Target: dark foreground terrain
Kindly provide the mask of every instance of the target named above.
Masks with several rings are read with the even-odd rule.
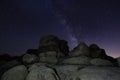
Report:
[[[89,45],[89,46],[83,42],[80,42],[77,47],[76,47],[71,51],[69,51],[69,48],[66,41],[64,40],[62,40],[55,36],[51,35],[47,36],[45,36],[40,39],[39,45],[38,49],[28,49],[24,55],[17,57],[12,57],[6,54],[0,56],[0,80],[120,80],[120,58],[114,58],[107,55],[104,49],[100,48],[98,45],[94,44]]]

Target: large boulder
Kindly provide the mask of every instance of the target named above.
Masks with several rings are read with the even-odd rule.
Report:
[[[59,38],[55,36],[51,35],[47,35],[49,36],[45,36],[41,37],[39,47],[44,46],[55,45],[56,47],[59,43]]]
[[[118,60],[110,56],[105,56],[107,57],[103,58],[104,59],[111,61],[115,66],[118,66],[117,61]]]
[[[91,44],[89,47],[90,52],[90,56],[93,58],[106,58],[107,55],[106,54],[105,50],[100,48],[99,46],[95,44]]]
[[[45,67],[50,65],[46,63],[33,63],[35,64],[31,64],[28,68],[28,71],[31,71],[35,69],[41,67],[39,66],[44,66]]]
[[[57,58],[65,57],[63,53],[58,52],[54,51],[49,51],[47,52],[41,53],[40,52],[39,57],[48,57],[46,56],[51,57],[59,57]]]
[[[65,54],[63,55],[68,55],[69,49],[66,41],[65,40],[61,40],[57,37],[52,35],[47,35],[49,36],[45,36],[40,39],[39,50],[40,54],[42,52],[52,51],[61,52]]]
[[[91,44],[89,47],[90,51],[90,57],[95,58],[99,58],[103,59],[108,60],[114,64],[116,67],[117,65],[117,61],[112,57],[107,55],[104,49],[102,49],[95,44]]]
[[[115,68],[111,67],[98,67],[90,66],[92,67],[87,67],[75,72],[70,72],[67,74],[66,75],[64,79],[62,80],[120,80],[120,75],[119,77],[120,72],[120,68],[114,67]]]
[[[57,58],[55,57],[41,57],[40,60],[40,62],[45,63],[53,64],[57,64],[59,62]]]
[[[93,59],[90,61],[92,65],[97,66],[113,66],[113,63],[111,61],[103,59],[98,58],[94,58],[96,59]]]
[[[55,66],[55,68],[61,80],[66,80],[66,78],[71,76],[72,74],[76,72],[80,69],[84,67],[83,66],[75,65],[58,65],[60,66]]]
[[[92,59],[86,56],[80,56],[78,57],[73,57],[65,59],[64,59],[62,63],[65,64],[78,65],[90,65],[90,60]]]
[[[10,69],[2,75],[1,80],[25,80],[26,77],[28,73],[27,68],[23,65],[19,65],[21,66],[17,66]]]
[[[23,63],[27,64],[31,64],[36,62],[39,61],[39,57],[35,56],[37,55],[31,54],[25,54],[22,59]]]
[[[85,56],[89,56],[90,55],[89,52],[89,47],[83,42],[82,42],[70,52],[70,56],[82,56],[80,55]]]
[[[115,68],[111,67],[87,67],[82,69],[77,73],[73,75],[77,77],[81,80],[120,80],[120,68],[114,67]]]
[[[39,66],[41,67],[38,67],[34,69],[31,70],[28,75],[26,79],[27,80],[60,80],[58,76],[54,70],[50,68],[43,66]]]
[[[9,69],[13,67],[21,64],[21,63],[15,60],[14,60],[7,62],[4,64],[0,66],[0,78],[2,74]]]
[[[39,58],[40,60],[38,61],[46,63],[51,63],[56,64],[60,62],[65,56],[63,53],[54,51],[50,51],[42,53],[39,54]]]

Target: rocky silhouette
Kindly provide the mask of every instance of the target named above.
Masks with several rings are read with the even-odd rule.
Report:
[[[53,35],[49,35],[47,36],[43,36],[40,40],[38,49],[28,49],[25,54],[19,57],[12,57],[8,55],[1,55],[0,58],[0,80],[120,80],[120,57],[116,58],[111,57],[106,54],[105,50],[101,48],[96,44],[87,45],[85,42],[81,42],[71,51],[69,51],[69,47],[68,46],[67,41],[59,39],[59,38]]]

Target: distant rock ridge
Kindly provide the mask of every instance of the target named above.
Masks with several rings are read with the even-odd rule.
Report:
[[[47,36],[43,36],[40,40],[38,49],[28,49],[25,54],[19,57],[11,57],[8,55],[1,55],[0,58],[0,80],[120,80],[120,75],[119,77],[120,71],[120,57],[116,58],[111,57],[106,54],[105,50],[101,48],[96,44],[87,45],[85,42],[81,42],[71,51],[69,51],[69,47],[68,46],[67,41],[59,39],[59,38],[53,35],[49,35]]]

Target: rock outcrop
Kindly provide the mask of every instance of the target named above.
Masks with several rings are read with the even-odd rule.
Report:
[[[50,36],[45,36],[40,39],[40,41],[38,49],[28,49],[26,53],[27,54],[25,54],[17,59],[17,57],[13,58],[8,58],[10,57],[5,58],[5,61],[2,57],[2,59],[0,62],[0,80],[120,80],[120,57],[119,57],[115,59],[112,57],[107,55],[104,49],[100,48],[98,45],[94,44],[88,45],[83,42],[82,42],[71,51],[69,51],[69,48],[66,41],[64,40],[62,40],[55,36],[49,35]]]
[[[70,56],[89,56],[90,54],[89,47],[83,42],[82,42],[70,52]]]
[[[66,55],[68,55],[69,49],[66,41],[64,40],[62,40],[57,37],[52,35],[47,35],[49,36],[45,36],[40,39],[39,48],[39,52],[41,52],[54,51],[64,53]]]
[[[99,47],[99,46],[95,44],[91,44],[89,47],[90,52],[90,56],[93,58],[105,58],[107,56],[105,50],[100,48]]]

